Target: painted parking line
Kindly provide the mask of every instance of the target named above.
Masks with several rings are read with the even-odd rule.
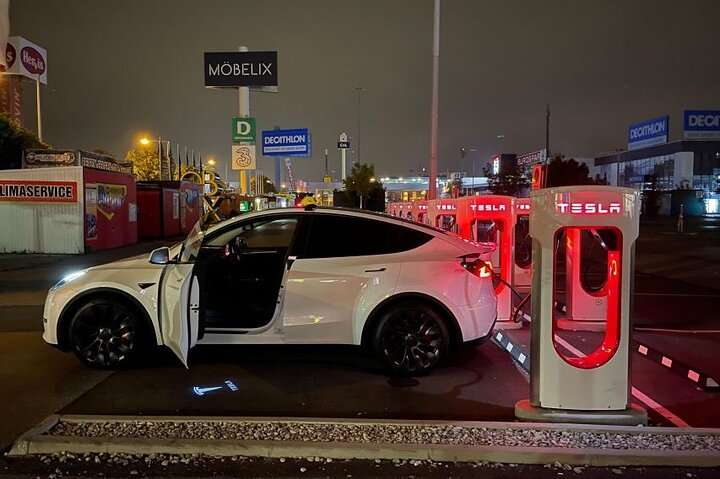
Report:
[[[493,341],[502,349],[506,351],[525,372],[529,374],[530,370],[530,362],[531,358],[522,351],[522,348],[512,343],[510,336],[502,331],[495,331],[492,337]],[[682,428],[687,428],[691,427],[688,423],[651,398],[647,395],[633,386],[631,390],[632,395],[648,407],[677,427]],[[582,357],[586,355],[556,334],[555,338],[556,342],[572,354],[578,357]],[[524,377],[529,381],[529,376]]]
[[[631,388],[631,392],[634,397],[679,428],[689,428],[690,425],[673,413],[655,401],[647,395],[633,386]],[[577,349],[569,343],[555,334],[555,341],[576,356],[581,357],[586,356],[583,352]]]

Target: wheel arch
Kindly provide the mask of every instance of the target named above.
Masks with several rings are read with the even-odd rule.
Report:
[[[110,297],[119,300],[129,306],[138,314],[147,331],[152,336],[147,340],[151,344],[157,344],[157,339],[154,325],[147,310],[136,298],[124,291],[112,288],[105,287],[101,287],[85,291],[77,295],[69,302],[65,305],[60,314],[57,327],[58,347],[63,350],[70,350],[69,327],[73,314],[84,304],[88,301],[100,297]]]
[[[462,344],[462,333],[456,317],[447,306],[437,299],[427,294],[416,292],[406,292],[397,294],[385,299],[374,308],[369,315],[363,327],[361,338],[361,345],[364,347],[370,347],[372,343],[372,335],[384,312],[395,304],[410,300],[422,302],[427,304],[436,309],[446,321],[446,325],[451,336],[450,349],[455,349]]]

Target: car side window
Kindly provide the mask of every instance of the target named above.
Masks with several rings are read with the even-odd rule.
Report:
[[[383,221],[342,215],[318,214],[312,216],[304,258],[325,258],[389,254],[412,249],[430,240],[431,235],[402,226],[396,225]]]
[[[292,241],[298,220],[294,217],[282,217],[280,218],[267,218],[242,223],[236,227],[222,233],[208,242],[206,246],[223,246],[239,237],[245,240],[248,248],[252,249],[269,248],[289,247]]]

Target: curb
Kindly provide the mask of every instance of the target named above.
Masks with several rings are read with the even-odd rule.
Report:
[[[52,415],[23,435],[13,444],[8,456],[20,456],[34,454],[84,453],[167,454],[197,454],[217,456],[246,456],[270,458],[316,456],[335,459],[428,460],[439,462],[477,462],[484,461],[520,464],[546,464],[558,461],[570,465],[615,466],[661,466],[720,467],[720,453],[716,450],[618,449],[520,446],[476,446],[445,444],[402,444],[369,442],[365,443],[202,439],[51,436],[46,433],[60,422],[76,423],[119,422],[165,423],[178,422],[233,422],[244,423],[291,422],[307,425],[338,424],[337,420],[320,419],[209,417],[136,417],[64,416]],[[585,434],[619,433],[649,436],[656,435],[682,436],[689,435],[720,437],[720,429],[697,429],[655,428],[559,424],[476,422],[461,422],[429,421],[425,422],[399,421],[354,420],[341,422],[345,424],[382,426],[389,425],[443,426],[508,429],[581,432]]]

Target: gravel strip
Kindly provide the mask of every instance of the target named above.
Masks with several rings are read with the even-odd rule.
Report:
[[[471,446],[548,447],[575,449],[593,448],[619,450],[720,451],[720,434],[668,434],[652,432],[621,433],[454,426],[450,425],[354,424],[287,422],[236,422],[214,421],[201,422],[117,421],[76,423],[61,421],[46,433],[55,436],[189,439],[365,443],[462,445]]]

